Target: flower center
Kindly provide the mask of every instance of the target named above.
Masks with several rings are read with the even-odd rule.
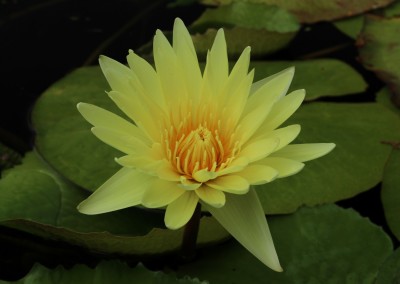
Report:
[[[210,119],[195,126],[190,118],[190,113],[188,117],[180,122],[178,127],[172,125],[168,128],[166,127],[162,136],[164,147],[163,147],[167,158],[174,167],[178,173],[189,179],[193,179],[193,174],[200,170],[205,170],[215,172],[226,168],[240,151],[239,142],[235,140],[235,134],[225,135],[221,135],[221,129],[220,122]]]

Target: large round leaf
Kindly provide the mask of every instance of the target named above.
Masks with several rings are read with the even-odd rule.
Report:
[[[207,284],[195,278],[184,277],[178,280],[174,275],[151,271],[140,265],[134,268],[131,268],[127,265],[118,261],[109,261],[107,262],[102,262],[92,269],[84,265],[77,265],[68,270],[60,266],[52,270],[38,264],[33,267],[27,276],[17,281],[9,282],[0,280],[0,284],[56,284],[86,283],[107,284],[111,283],[126,284],[136,283],[145,284]]]
[[[380,182],[385,164],[391,150],[391,146],[382,143],[382,141],[395,141],[400,139],[400,120],[394,113],[377,103],[350,104],[322,103],[311,103],[302,106],[289,120],[286,124],[299,123],[303,127],[297,140],[298,143],[321,142],[331,142],[336,143],[336,148],[328,155],[313,161],[307,162],[305,168],[298,174],[263,185],[257,187],[257,191],[267,213],[287,213],[295,211],[298,207],[304,204],[312,206],[317,204],[333,202],[351,197],[361,192],[368,190]]]
[[[0,224],[28,232],[47,239],[60,240],[71,244],[85,247],[93,251],[104,253],[113,253],[143,257],[147,255],[168,253],[180,248],[183,230],[171,230],[163,229],[163,211],[157,212],[135,208],[131,208],[101,215],[90,216],[78,213],[76,206],[87,197],[88,193],[65,180],[56,174],[38,159],[37,155],[31,153],[27,155],[22,165],[8,171],[0,181]],[[212,218],[204,217],[201,221],[198,243],[199,247],[226,239],[230,235]]]
[[[234,241],[221,245],[217,248],[205,249],[199,256],[196,262],[185,265],[178,270],[181,274],[195,276],[213,283],[234,283],[238,284],[255,283],[333,283],[373,283],[381,264],[389,255],[392,251],[391,241],[381,228],[374,225],[351,209],[342,209],[334,205],[328,205],[314,208],[303,208],[291,215],[268,218],[270,227],[281,263],[284,270],[281,274],[270,270]]]
[[[400,250],[399,248],[389,257],[388,258],[382,265],[377,278],[375,284],[386,284],[391,283],[395,284],[400,283]]]
[[[385,169],[383,176],[382,188],[381,193],[381,197],[386,219],[388,225],[395,236],[400,240],[400,174],[400,141],[393,142],[398,144],[394,145],[389,158],[386,164]]]
[[[385,6],[395,1],[393,0],[367,0],[359,1],[355,0],[347,1],[329,1],[307,0],[300,1],[296,0],[284,0],[286,1],[278,0],[201,0],[202,3],[213,5],[228,5],[234,2],[245,2],[260,3],[268,5],[275,5],[289,11],[295,15],[300,22],[307,23],[312,23],[316,22],[343,18],[358,14]]]

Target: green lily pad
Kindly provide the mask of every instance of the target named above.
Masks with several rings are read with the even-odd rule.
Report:
[[[228,46],[228,57],[236,60],[238,57],[247,46],[251,46],[253,58],[265,55],[270,54],[283,48],[294,38],[295,34],[291,32],[287,33],[280,33],[263,30],[259,30],[240,27],[224,28],[226,41]],[[196,48],[199,59],[205,60],[207,52],[211,47],[218,29],[210,28],[205,31],[204,33],[192,35],[192,39]]]
[[[372,10],[386,6],[395,0],[386,0],[344,1],[341,2],[337,1],[329,1],[307,0],[300,1],[292,0],[287,0],[283,1],[279,0],[200,0],[204,4],[217,6],[222,5],[228,5],[234,2],[243,2],[260,3],[268,5],[275,5],[288,11],[295,15],[300,22],[305,23],[312,23],[320,21],[326,21],[338,19],[360,14]]]
[[[183,230],[171,230],[163,229],[163,211],[157,212],[135,208],[130,208],[106,214],[91,216],[80,214],[76,208],[77,204],[86,198],[88,193],[60,177],[41,161],[33,152],[26,156],[22,165],[8,170],[0,181],[0,224],[34,234],[44,238],[63,241],[90,249],[97,252],[141,256],[168,253],[179,249],[182,237]],[[203,246],[209,243],[214,243],[229,238],[229,234],[211,217],[203,217],[201,221],[198,245]]]
[[[324,203],[334,202],[354,196],[373,187],[381,181],[384,167],[391,150],[391,146],[382,144],[382,141],[397,141],[400,137],[400,120],[393,112],[376,103],[350,104],[322,103],[311,103],[302,106],[289,120],[286,124],[298,123],[303,127],[296,142],[300,143],[321,142],[331,142],[336,143],[336,148],[328,155],[313,161],[307,162],[305,168],[299,173],[293,176],[276,180],[271,183],[257,186],[257,192],[267,213],[289,213],[294,211],[303,204],[312,206]]]
[[[383,263],[380,270],[375,283],[376,284],[400,283],[400,249],[398,248],[393,254],[389,256],[387,260]]]
[[[344,95],[365,92],[367,85],[361,75],[355,71],[352,67],[341,61],[333,59],[315,59],[317,60],[297,61],[255,61],[250,64],[250,68],[255,68],[255,81],[259,80],[295,65],[296,71],[289,92],[298,89],[306,89],[306,96],[305,100],[313,100],[322,97],[340,96]]]
[[[381,89],[376,95],[376,101],[380,104],[384,106],[395,113],[400,116],[400,107],[395,106],[392,100],[394,98],[389,89],[385,87],[386,88]]]
[[[400,140],[391,142],[393,143],[393,148],[386,164],[383,179],[381,193],[381,198],[382,202],[387,223],[389,227],[398,240],[400,240],[400,224],[399,220],[400,214],[400,186]]]
[[[362,15],[344,19],[333,22],[334,26],[341,31],[341,32],[354,39],[356,39],[362,29],[364,20],[364,16]]]
[[[296,20],[291,14],[277,6],[267,5],[248,2],[242,2],[238,1],[216,8],[212,8],[206,9],[198,19],[191,24],[191,29],[195,31],[200,30],[204,30],[211,27],[232,27],[237,26],[245,28],[260,30],[264,30],[281,33],[296,32],[299,30],[300,26]]]
[[[209,280],[212,283],[344,283],[373,283],[381,263],[392,253],[392,243],[383,230],[370,222],[351,209],[343,209],[334,205],[328,205],[312,208],[303,208],[291,215],[272,217],[268,219],[278,255],[284,271],[280,273],[270,270],[234,241],[209,249],[205,249],[200,255],[196,262],[185,265],[177,271],[183,275],[190,275]]]
[[[274,52],[286,46],[294,36],[300,27],[296,20],[292,15],[276,6],[271,6],[260,4],[245,2],[233,2],[232,4],[211,9],[206,9],[203,13],[191,26],[191,31],[199,33],[192,36],[195,45],[200,58],[205,58],[207,51],[211,46],[215,37],[216,29],[224,27],[227,43],[229,47],[228,54],[231,58],[236,58],[243,50],[247,46],[252,46],[252,56],[260,56]]]
[[[379,16],[367,15],[365,19],[364,27],[362,32],[358,37],[357,42],[359,47],[360,59],[366,68],[373,71],[378,77],[386,83],[391,91],[395,96],[394,101],[396,105],[400,105],[400,69],[398,68],[400,60],[400,37],[394,35],[400,34],[400,17],[388,18],[384,18]]]
[[[170,275],[160,272],[154,272],[147,269],[143,266],[139,264],[136,268],[131,268],[127,265],[118,261],[104,261],[99,264],[93,269],[83,265],[76,265],[72,268],[68,270],[60,266],[52,270],[38,264],[33,267],[27,276],[17,281],[8,282],[0,280],[0,284],[39,284],[55,284],[86,283],[107,284],[111,283],[126,284],[136,283],[147,284],[170,284],[174,283],[185,284],[196,284],[207,283],[194,278],[184,277],[180,279],[176,278],[174,275]]]

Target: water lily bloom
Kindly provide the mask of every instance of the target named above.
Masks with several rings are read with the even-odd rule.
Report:
[[[282,271],[267,223],[262,206],[252,185],[264,184],[280,178],[298,173],[304,166],[303,162],[320,157],[333,149],[333,143],[303,144],[290,144],[300,132],[299,124],[278,128],[299,107],[305,96],[304,90],[299,90],[286,94],[294,74],[294,67],[253,83],[254,70],[249,72],[250,48],[246,48],[229,73],[227,50],[223,29],[217,32],[213,45],[208,54],[204,73],[200,69],[195,49],[189,33],[181,20],[177,18],[174,25],[172,46],[160,30],[156,32],[153,45],[155,68],[132,51],[127,55],[128,67],[104,56],[100,56],[100,66],[112,89],[108,94],[111,99],[132,121],[128,121],[106,110],[87,103],[79,103],[78,108],[85,119],[93,125],[92,131],[99,139],[124,153],[122,157],[115,160],[123,167],[77,207],[84,214],[98,214],[138,205],[150,208],[165,208],[165,226],[171,229],[181,228],[189,221],[199,201],[244,247],[265,264],[276,271]]]

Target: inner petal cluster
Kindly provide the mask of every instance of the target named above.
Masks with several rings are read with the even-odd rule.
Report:
[[[196,180],[193,175],[200,170],[205,170],[211,172],[217,172],[227,167],[233,161],[240,151],[239,142],[235,140],[235,134],[223,135],[221,131],[221,121],[210,119],[195,123],[189,114],[186,118],[182,120],[178,126],[172,124],[169,128],[165,128],[162,135],[163,147],[167,159],[173,166],[176,172],[187,179]]]

